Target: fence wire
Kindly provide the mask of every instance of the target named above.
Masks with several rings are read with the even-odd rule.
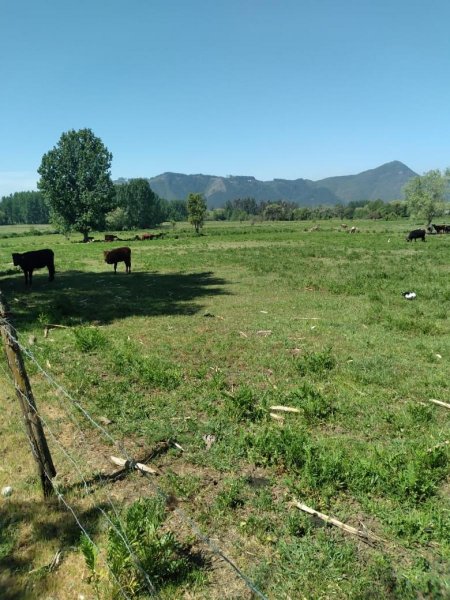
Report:
[[[18,339],[6,329],[7,335],[29,359],[48,382],[52,386],[66,397],[75,409],[115,447],[119,450],[129,467],[133,468],[137,463],[129,453],[123,443],[115,439],[102,425],[98,423],[80,403],[60,384],[42,366],[31,351],[20,343]],[[269,600],[232,560],[228,557],[210,537],[204,533],[196,522],[180,508],[176,506],[173,511],[191,530],[198,539],[209,548],[211,552],[224,561],[244,583],[249,590],[256,596],[264,600]],[[134,559],[129,541],[124,539],[107,514],[102,508],[98,507],[101,512],[121,536],[133,561],[145,578],[150,594],[155,595],[155,588],[148,575]],[[146,479],[150,489],[168,504],[170,500],[169,495],[157,485],[145,471],[140,471]],[[49,426],[41,417],[55,444],[63,448],[63,452],[75,466],[82,479],[86,490],[89,486],[76,462],[59,442]],[[93,545],[97,547],[85,530],[74,511],[62,496],[61,492],[55,490],[58,497],[72,514],[77,524]],[[117,516],[117,511],[110,500],[113,511]],[[7,320],[0,319],[0,325]],[[122,587],[121,593],[127,598]],[[83,430],[78,426],[79,431]]]

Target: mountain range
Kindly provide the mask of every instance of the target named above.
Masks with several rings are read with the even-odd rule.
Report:
[[[162,198],[169,200],[184,200],[191,193],[201,193],[205,196],[209,209],[223,207],[227,200],[251,197],[258,201],[270,201],[283,200],[293,202],[303,206],[312,206],[320,204],[332,205],[340,203],[346,204],[351,201],[380,199],[386,201],[403,198],[402,189],[407,182],[418,174],[399,161],[392,161],[370,170],[353,175],[330,177],[315,181],[301,178],[293,180],[277,179],[270,181],[261,181],[252,176],[221,176],[197,174],[190,175],[168,172],[148,179],[151,189]],[[114,183],[125,183],[128,179],[121,178]]]

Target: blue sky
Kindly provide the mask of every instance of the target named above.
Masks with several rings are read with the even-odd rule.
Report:
[[[0,0],[0,195],[35,188],[42,155],[56,145],[63,131],[90,127],[113,154],[112,177],[151,177],[167,171],[221,175],[252,175],[261,180],[306,178],[315,180],[323,177],[356,173],[399,159],[418,173],[450,166],[450,2],[444,0],[196,0],[15,0]]]

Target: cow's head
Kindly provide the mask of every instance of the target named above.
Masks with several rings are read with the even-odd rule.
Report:
[[[21,262],[21,256],[23,256],[19,253],[14,253],[12,254],[13,262],[14,266],[20,266]]]

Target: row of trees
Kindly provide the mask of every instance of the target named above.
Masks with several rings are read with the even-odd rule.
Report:
[[[187,221],[189,216],[187,200],[168,201],[160,198],[154,193],[146,179],[135,179],[115,187],[115,193],[114,208],[105,215],[105,226],[110,229],[117,230],[143,228],[150,228],[164,221]],[[51,219],[50,210],[42,192],[35,191],[15,192],[0,199],[0,225],[33,224],[48,224]],[[103,229],[100,222],[98,228]]]
[[[40,224],[49,222],[49,209],[41,193],[34,191],[27,191],[25,192],[18,192],[2,198],[0,202],[0,225],[11,224]]]
[[[186,200],[179,200],[169,201],[159,198],[151,189],[146,179],[136,179],[115,187],[116,195],[114,208],[106,214],[105,221],[106,227],[115,230],[141,228],[149,228],[164,221],[188,221],[188,210]],[[46,224],[50,222],[50,209],[41,191],[26,191],[11,194],[0,199],[0,225],[33,224]]]
[[[407,201],[399,201],[385,202],[381,200],[369,201],[353,201],[346,205],[338,204],[333,206],[323,205],[312,207],[301,207],[295,203],[283,201],[271,202],[257,202],[252,197],[227,201],[224,208],[212,211],[211,218],[218,220],[242,221],[257,217],[264,220],[316,220],[336,218],[348,220],[357,219],[395,219],[409,216]]]
[[[0,223],[41,223],[51,221],[63,232],[76,231],[81,232],[85,241],[92,229],[102,230],[107,227],[112,229],[149,228],[167,220],[176,221],[189,219],[198,234],[207,215],[206,202],[202,194],[190,194],[188,200],[169,202],[158,197],[152,190],[146,179],[135,179],[115,186],[111,180],[110,171],[112,156],[101,140],[88,128],[77,131],[73,130],[63,133],[57,145],[43,156],[38,172],[40,176],[38,184],[39,192],[21,192],[2,199],[0,203]],[[435,216],[446,214],[450,174],[449,168],[444,174],[437,170],[426,173],[411,180],[405,188],[405,200],[386,203],[381,200],[354,202],[344,205],[311,207],[300,207],[295,203],[283,201],[273,202],[257,202],[252,198],[237,199],[226,203],[224,209],[216,209],[208,214],[212,219],[241,220],[257,217],[267,220],[296,220],[338,218],[344,219],[361,218],[398,218],[411,215],[424,218],[428,225]]]
[[[335,218],[348,220],[357,219],[396,219],[410,216],[408,203],[404,201],[383,202],[382,200],[370,201],[352,201],[347,205],[300,207],[294,203],[284,201],[270,202],[257,202],[252,197],[227,201],[224,207],[205,212],[204,219],[213,220],[243,221],[257,218],[263,220],[319,220]],[[159,198],[152,190],[146,179],[135,179],[115,186],[115,207],[105,215],[105,226],[110,229],[117,230],[152,227],[164,221],[186,221],[194,209],[192,199],[187,201],[179,200],[169,201]],[[50,219],[49,209],[42,192],[19,192],[3,198],[0,202],[0,224],[28,224],[48,223]]]

